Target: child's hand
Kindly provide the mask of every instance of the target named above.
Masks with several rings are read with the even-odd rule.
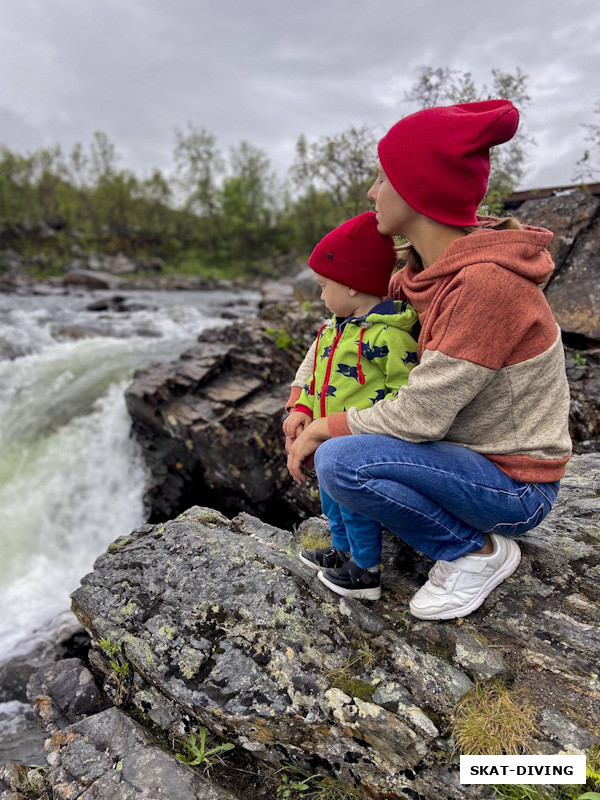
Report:
[[[292,411],[283,423],[283,431],[286,436],[286,451],[289,452],[289,448],[302,432],[310,423],[312,421],[309,415],[299,411]]]
[[[312,466],[314,453],[321,443],[331,437],[326,416],[314,421],[304,429],[297,439],[292,445],[289,451],[287,466],[290,473],[296,482],[301,484],[307,479],[304,471]]]

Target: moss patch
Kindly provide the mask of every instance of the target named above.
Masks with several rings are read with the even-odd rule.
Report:
[[[333,687],[338,689],[351,697],[355,697],[367,702],[371,702],[377,686],[365,682],[358,679],[339,676],[333,681]]]
[[[305,549],[320,549],[326,547],[331,544],[331,538],[329,534],[322,534],[319,530],[308,528],[302,532],[299,538],[302,545]]]

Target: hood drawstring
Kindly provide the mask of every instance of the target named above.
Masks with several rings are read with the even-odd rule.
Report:
[[[357,378],[359,385],[363,386],[366,381],[361,365],[362,351],[362,343],[365,332],[368,327],[371,325],[367,323],[361,326],[361,330],[359,335],[358,348],[357,371]],[[318,351],[318,344],[322,331],[329,326],[329,322],[321,326],[317,334],[315,352],[313,363],[312,378],[309,388],[309,394],[314,396],[315,390],[315,377],[317,365]]]
[[[359,337],[358,348],[357,373],[358,378],[358,382],[361,386],[365,384],[365,377],[362,368],[361,364],[362,350],[362,342],[366,327],[362,327]]]
[[[314,395],[315,391],[315,377],[317,365],[318,349],[318,345],[321,334],[324,329],[328,327],[329,323],[328,322],[322,325],[317,334],[314,359],[313,363],[312,378],[309,389],[309,395]]]

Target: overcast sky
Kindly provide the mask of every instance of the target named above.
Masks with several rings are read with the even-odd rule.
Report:
[[[302,132],[311,140],[355,126],[373,125],[381,135],[394,121],[417,109],[402,100],[422,66],[470,70],[477,85],[490,82],[492,67],[513,73],[518,67],[527,74],[532,101],[522,117],[523,128],[537,140],[522,188],[570,183],[575,162],[586,147],[583,123],[600,122],[593,108],[600,98],[600,0],[503,0],[497,4],[464,0],[94,0],[4,0],[0,10],[0,143],[23,152],[58,143],[67,151],[77,140],[88,146],[95,130],[107,132],[122,157],[121,164],[143,177],[155,167],[171,171],[175,127],[184,128],[188,122],[212,130],[223,152],[244,139],[266,151],[274,167],[282,174],[293,161],[295,142]]]

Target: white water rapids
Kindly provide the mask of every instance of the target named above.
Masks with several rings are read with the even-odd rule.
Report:
[[[203,328],[229,324],[218,316],[218,308],[226,309],[236,298],[223,292],[128,293],[128,300],[148,307],[127,312],[96,312],[85,310],[91,300],[111,293],[98,292],[75,295],[31,297],[0,295],[0,660],[31,647],[33,640],[50,638],[59,618],[69,614],[69,595],[110,542],[143,522],[142,494],[145,475],[138,446],[129,436],[130,426],[123,393],[137,367],[176,357],[193,343]]]

